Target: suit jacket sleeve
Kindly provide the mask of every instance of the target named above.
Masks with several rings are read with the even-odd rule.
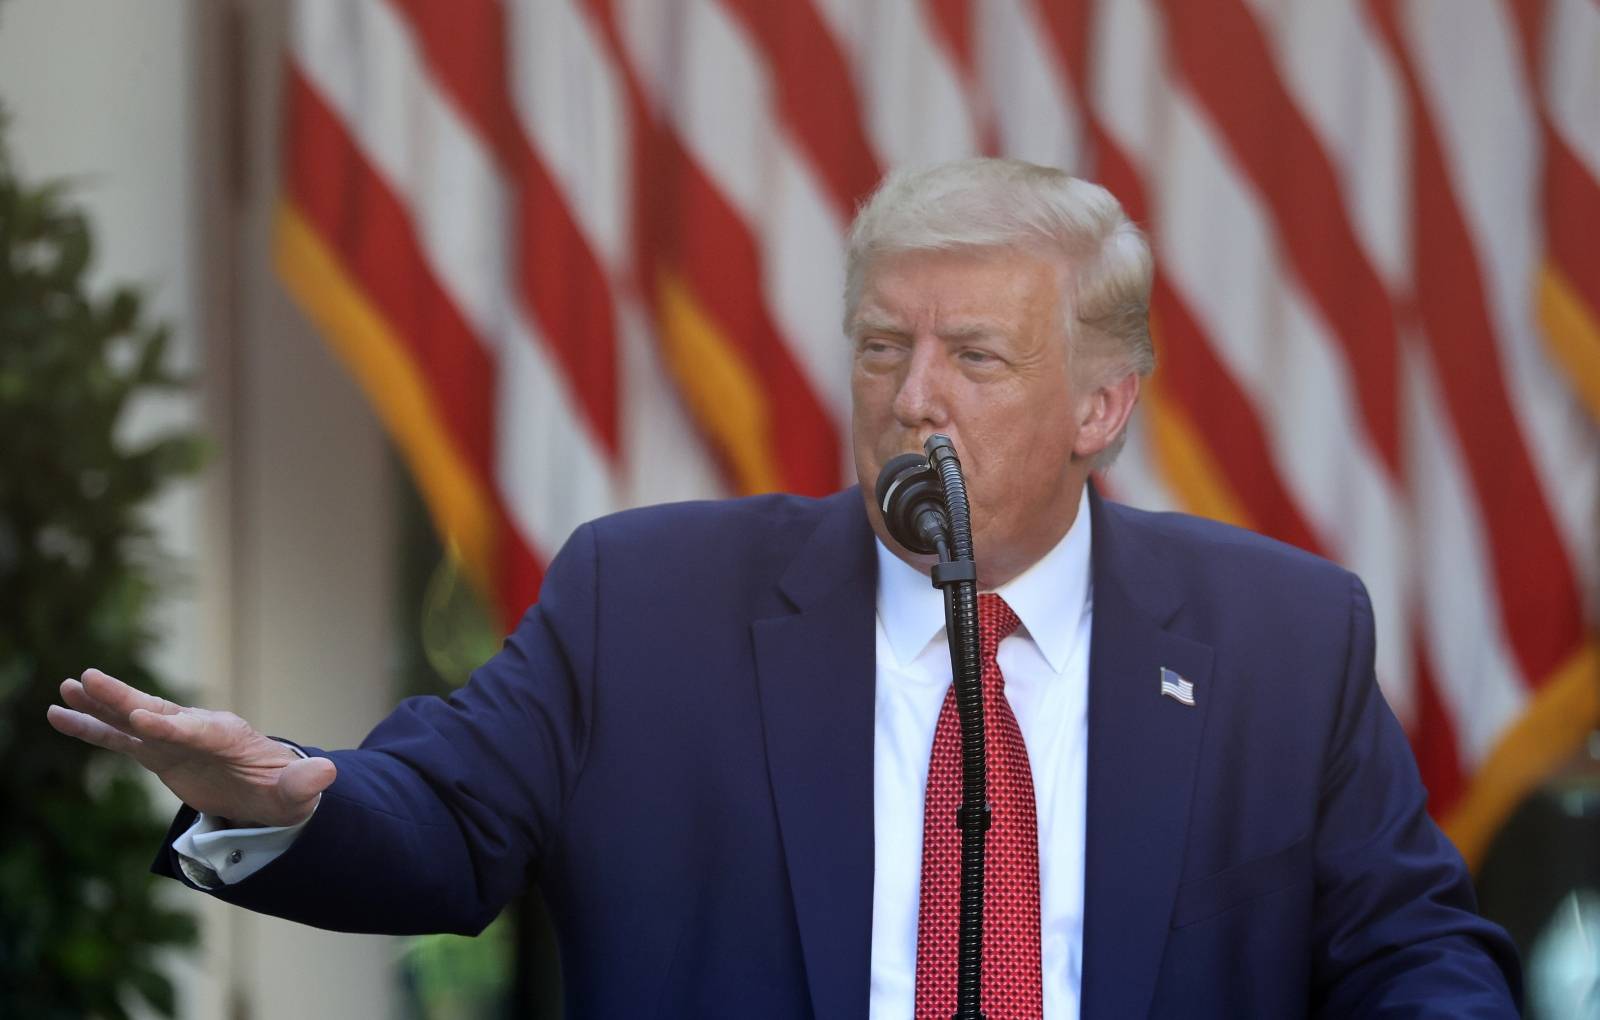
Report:
[[[475,673],[467,685],[448,699],[408,698],[353,751],[305,750],[334,760],[339,774],[299,838],[281,857],[242,882],[213,891],[218,898],[254,910],[334,930],[391,933],[478,932],[526,885],[581,773],[592,714],[597,592],[596,548],[591,525],[579,529],[552,563],[538,604],[530,609],[498,654]],[[175,820],[153,870],[186,882],[171,845],[195,817],[186,806]]]
[[[1373,618],[1365,588],[1352,577],[1350,633],[1341,702],[1324,773],[1315,855],[1317,903],[1315,943],[1319,948],[1314,974],[1323,1016],[1402,1016],[1500,1017],[1517,1015],[1514,999],[1520,995],[1520,972],[1515,952],[1504,932],[1477,916],[1473,891],[1462,858],[1425,813],[1426,796],[1402,729],[1382,697],[1375,680]]]

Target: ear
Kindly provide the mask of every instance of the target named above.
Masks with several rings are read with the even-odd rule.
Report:
[[[1082,459],[1092,458],[1107,448],[1122,431],[1138,399],[1141,378],[1135,373],[1128,372],[1097,387],[1080,397],[1078,403],[1079,427],[1074,446],[1074,455]]]

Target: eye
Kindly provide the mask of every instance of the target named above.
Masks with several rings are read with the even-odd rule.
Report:
[[[959,352],[958,357],[964,362],[976,365],[984,365],[994,363],[1000,359],[988,351],[974,348],[965,348]]]

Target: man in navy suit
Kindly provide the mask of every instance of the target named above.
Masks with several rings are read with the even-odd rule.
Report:
[[[1053,169],[984,159],[891,176],[852,227],[846,327],[853,344],[854,447],[861,485],[821,501],[781,496],[633,510],[580,527],[551,566],[541,596],[497,655],[452,698],[407,700],[354,751],[324,752],[269,739],[235,716],[160,703],[94,670],[66,683],[50,721],[63,732],[130,755],[160,776],[186,804],[155,867],[242,906],[330,928],[372,932],[478,931],[529,881],[542,885],[560,934],[568,1011],[577,1016],[930,1016],[931,962],[954,935],[952,921],[931,910],[923,835],[950,821],[924,809],[933,739],[951,675],[927,563],[895,544],[865,498],[884,462],[938,432],[954,439],[972,498],[979,582],[1014,619],[987,658],[1009,717],[1025,750],[1026,853],[1004,862],[998,930],[1027,950],[984,957],[987,1016],[1515,1015],[1517,964],[1504,933],[1476,917],[1464,864],[1431,821],[1410,751],[1373,678],[1373,617],[1361,582],[1336,566],[1257,536],[1191,517],[1142,513],[1100,500],[1088,477],[1113,457],[1152,361],[1146,320],[1152,268],[1148,246],[1108,193]],[[1013,824],[1015,801],[996,801],[996,827]]]

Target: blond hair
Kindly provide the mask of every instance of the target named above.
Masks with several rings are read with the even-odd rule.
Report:
[[[1059,260],[1067,268],[1062,306],[1074,354],[1091,353],[1106,360],[1107,376],[1150,375],[1156,363],[1147,320],[1154,265],[1148,242],[1109,190],[1056,169],[1013,159],[982,158],[891,172],[859,210],[848,236],[845,299],[847,333],[860,297],[867,265],[878,256],[909,251],[1022,248]],[[1108,464],[1124,441],[1120,434],[1098,460]]]

